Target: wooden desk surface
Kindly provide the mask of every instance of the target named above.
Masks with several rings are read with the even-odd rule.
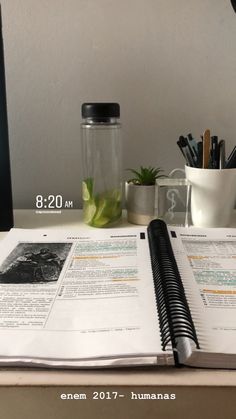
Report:
[[[228,419],[235,418],[234,405],[236,386],[236,371],[183,368],[146,367],[133,369],[67,370],[34,369],[26,368],[0,368],[0,417],[4,419],[40,419],[55,418],[60,419],[75,418],[94,418],[98,419],[113,418],[159,418],[173,418],[178,419],[189,416],[193,419],[201,418]],[[32,210],[16,210],[15,215],[15,227],[24,228],[63,228],[68,230],[78,228],[89,228],[81,223],[81,210],[70,210],[64,211],[60,214],[37,214]],[[176,397],[175,401],[132,400],[132,392],[145,393],[175,393]],[[122,398],[115,400],[93,400],[94,392],[102,391],[118,391]],[[87,400],[73,400],[67,401],[61,400],[61,393],[74,393],[85,394]],[[132,226],[125,221],[125,216],[119,227]],[[6,233],[0,233],[0,238],[4,237]],[[232,222],[235,227],[236,222]]]

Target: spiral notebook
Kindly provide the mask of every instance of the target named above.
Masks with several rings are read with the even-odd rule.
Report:
[[[160,220],[153,220],[148,227],[138,227],[107,229],[82,228],[70,232],[65,230],[12,229],[0,244],[0,363],[4,365],[37,366],[78,368],[134,366],[141,365],[184,365],[204,367],[236,368],[236,229],[205,229],[170,227]]]
[[[167,344],[171,341],[176,364],[181,364],[198,367],[236,368],[236,233],[236,229],[210,228],[206,229],[166,226],[164,222],[158,220],[152,222],[148,228],[153,274],[157,299],[157,303],[163,351]]]

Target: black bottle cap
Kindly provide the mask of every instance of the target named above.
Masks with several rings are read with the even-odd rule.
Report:
[[[81,110],[83,119],[84,118],[92,118],[99,119],[103,120],[109,118],[119,118],[120,116],[120,107],[118,103],[83,103]]]

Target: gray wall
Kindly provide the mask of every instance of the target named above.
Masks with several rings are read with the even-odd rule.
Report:
[[[229,0],[39,0],[1,0],[2,6],[7,84],[9,125],[14,201],[15,208],[33,208],[36,194],[62,194],[65,199],[74,201],[75,206],[79,207],[81,189],[80,106],[85,101],[120,101],[124,134],[124,168],[145,165],[160,165],[168,171],[176,167],[183,167],[183,160],[175,143],[179,135],[190,131],[199,137],[205,128],[210,127],[214,133],[228,140],[228,151],[235,145],[236,116],[236,18]]]

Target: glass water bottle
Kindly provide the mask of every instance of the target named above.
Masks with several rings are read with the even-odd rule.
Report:
[[[83,179],[82,188],[83,210],[83,219],[86,224],[96,227],[108,227],[114,224],[120,219],[122,212],[121,204],[122,198],[122,154],[121,131],[121,126],[119,122],[120,112],[120,108],[118,103],[84,103],[82,106],[82,115],[83,121],[81,125],[82,137],[83,165]]]

